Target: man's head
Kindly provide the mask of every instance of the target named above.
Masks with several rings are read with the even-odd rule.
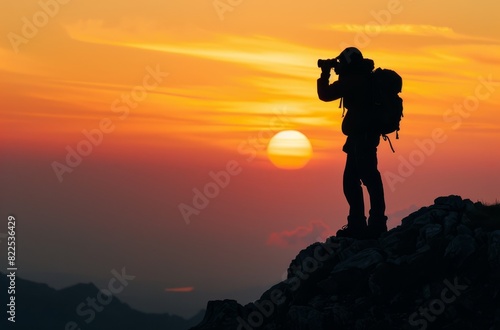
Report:
[[[356,64],[362,61],[363,60],[363,56],[360,50],[354,47],[349,47],[345,49],[337,56],[337,58],[341,65],[345,65]]]
[[[341,52],[336,58],[339,64],[335,68],[335,73],[339,75],[347,74],[352,73],[367,72],[371,71],[374,67],[368,68],[365,62],[369,61],[373,66],[373,61],[364,59],[362,54],[360,50],[354,47],[348,47]]]

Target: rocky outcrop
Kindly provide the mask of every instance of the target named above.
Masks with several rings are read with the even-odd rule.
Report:
[[[287,278],[264,292],[259,300],[243,306],[233,300],[209,301],[204,320],[191,330],[222,329],[313,330],[336,329],[500,329],[500,205],[488,207],[457,196],[438,197],[434,204],[423,208],[401,220],[401,225],[384,234],[377,240],[359,240],[331,237],[325,242],[314,243],[299,253],[289,266]]]

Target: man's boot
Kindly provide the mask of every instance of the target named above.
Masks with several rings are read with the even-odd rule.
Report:
[[[387,232],[387,227],[386,223],[388,218],[385,216],[373,217],[375,216],[370,216],[368,220],[368,223],[367,238],[378,239],[383,233]]]
[[[335,237],[348,237],[357,239],[361,239],[365,238],[367,231],[366,217],[362,216],[363,217],[357,216],[348,216],[348,221],[347,225],[343,226],[342,229],[338,230]]]

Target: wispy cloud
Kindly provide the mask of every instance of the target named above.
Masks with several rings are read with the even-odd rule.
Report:
[[[167,292],[182,293],[186,293],[194,291],[194,287],[190,286],[191,287],[182,287],[166,288],[165,291]]]
[[[306,226],[300,226],[291,230],[285,230],[280,232],[272,233],[268,236],[267,244],[282,247],[291,247],[304,246],[326,238],[334,234],[334,230],[327,224],[321,221],[314,221]]]
[[[231,63],[247,64],[256,67],[265,67],[269,70],[281,74],[287,71],[282,68],[288,66],[308,68],[315,58],[312,54],[318,53],[308,47],[299,45],[274,37],[258,35],[248,36],[241,36],[216,33],[199,29],[186,31],[180,36],[169,31],[159,31],[151,28],[151,24],[144,26],[138,22],[133,34],[128,33],[131,29],[129,21],[125,28],[105,26],[103,21],[97,20],[87,20],[64,26],[70,37],[76,40],[94,43],[129,47],[197,57]]]
[[[428,37],[438,37],[456,40],[470,40],[494,42],[498,42],[498,40],[484,37],[462,34],[449,27],[443,26],[408,24],[391,24],[387,25],[375,24],[332,24],[319,27],[319,29],[339,32],[354,33],[366,33],[367,35],[382,34],[402,35]]]

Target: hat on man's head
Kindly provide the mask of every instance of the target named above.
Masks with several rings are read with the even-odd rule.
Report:
[[[340,63],[347,64],[355,63],[360,62],[363,60],[363,56],[360,50],[354,47],[349,47],[345,49],[344,49],[337,58],[338,59]]]

